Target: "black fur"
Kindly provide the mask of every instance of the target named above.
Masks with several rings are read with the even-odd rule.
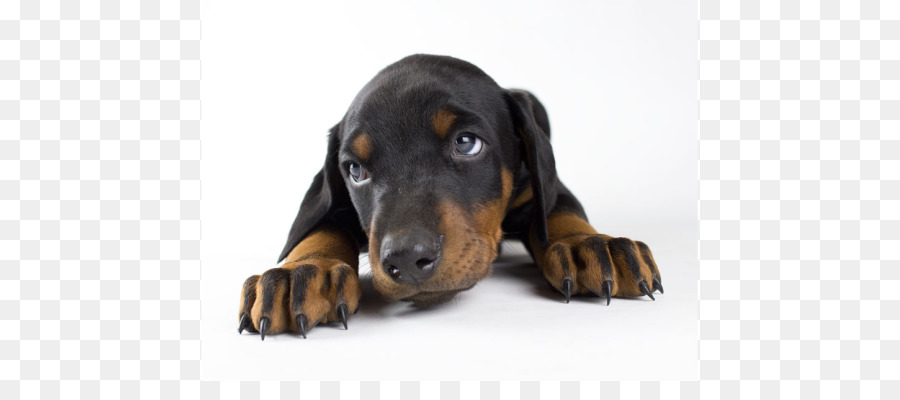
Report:
[[[256,295],[256,286],[260,276],[255,275],[246,279],[243,285],[242,290],[244,299],[241,312],[249,314],[250,309],[255,301]]]
[[[507,92],[510,109],[516,125],[517,132],[521,138],[525,164],[530,178],[536,204],[534,208],[534,219],[537,238],[540,245],[546,247],[548,243],[548,236],[546,218],[554,206],[557,198],[556,188],[557,184],[555,161],[549,139],[549,122],[543,105],[529,92],[518,90],[511,90]],[[544,123],[539,124],[538,120]]]
[[[635,249],[630,239],[624,238],[616,238],[608,241],[609,247],[614,256],[617,254],[622,254],[635,280],[639,282],[643,280],[640,268],[640,266]]]
[[[555,254],[563,270],[564,276],[571,277],[571,274],[569,258],[569,251],[567,247],[562,245],[554,245],[551,250],[554,250],[556,254]]]
[[[650,256],[649,251],[649,247],[645,244],[641,242],[636,242],[636,244],[640,250],[641,256],[644,262],[647,266],[651,266],[651,270],[654,264]]]
[[[282,296],[276,299],[276,290],[283,287],[286,291],[289,285],[290,271],[285,269],[277,268],[272,268],[264,273],[260,278],[260,284],[263,288],[261,313],[267,317],[274,307],[276,301],[287,302],[287,296]]]
[[[613,267],[607,243],[602,237],[597,236],[593,236],[586,239],[586,242],[589,248],[594,254],[595,259],[598,260],[600,267],[602,276],[604,281],[613,281]]]
[[[318,270],[315,265],[307,264],[299,266],[292,271],[292,290],[291,288],[292,309],[296,310],[300,310],[303,302],[306,297],[306,291],[310,280],[314,279]]]
[[[339,268],[338,278],[338,282],[336,283],[335,290],[338,299],[343,299],[344,289],[345,284],[347,280],[350,276],[352,269],[348,266],[343,266]]]

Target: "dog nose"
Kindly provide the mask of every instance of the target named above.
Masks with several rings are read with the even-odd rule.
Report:
[[[399,235],[388,235],[382,240],[381,251],[382,266],[387,274],[398,283],[411,284],[425,281],[434,274],[441,251],[441,237],[435,235],[422,230],[415,230]]]

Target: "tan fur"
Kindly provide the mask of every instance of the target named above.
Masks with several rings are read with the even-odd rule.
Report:
[[[581,245],[582,241],[597,234],[596,230],[586,221],[575,213],[558,211],[550,214],[547,219],[549,241],[549,245],[547,249],[542,248],[537,242],[533,231],[529,236],[535,260],[548,282],[559,290],[564,276],[564,269],[559,260],[558,252],[564,253],[569,262],[569,277],[574,281],[574,293],[587,293],[591,291],[598,292],[602,290],[602,274],[597,261],[594,256]],[[585,269],[579,270],[575,259],[586,260]],[[577,253],[579,257],[573,257]]]
[[[620,283],[620,291],[618,294],[624,296],[642,296],[643,294],[637,286],[639,282],[633,276],[628,270],[625,254],[611,249],[611,255],[617,267],[621,264],[622,268],[616,268],[616,273],[617,283]],[[652,283],[651,279],[652,275],[651,266],[649,266],[643,261],[640,250],[633,241],[628,240],[628,244],[632,247],[638,260],[641,277],[648,285],[648,287],[652,287]]]
[[[344,293],[338,293],[337,290],[338,282],[341,275],[342,269],[350,267],[342,266],[330,270],[332,288],[335,292],[331,297],[339,302],[344,301],[347,305],[349,310],[354,311],[358,308],[360,299],[362,292],[358,280],[354,279],[350,279],[345,283],[342,292]],[[347,271],[350,276],[355,275],[355,271],[351,270]]]
[[[531,186],[528,186],[515,198],[510,206],[510,209],[515,209],[520,207],[532,200],[533,196],[533,190]]]
[[[294,261],[312,254],[319,254],[327,258],[331,258],[343,261],[355,269],[358,268],[358,259],[359,249],[355,239],[346,231],[341,229],[334,229],[324,228],[311,233],[292,250],[285,259],[286,261],[282,268],[291,269],[292,270],[306,261],[296,262]]]
[[[455,287],[473,285],[489,273],[490,269],[490,264],[496,256],[496,237],[499,227],[495,229],[479,220],[477,215],[474,219],[461,206],[449,201],[440,204],[440,211],[441,219],[439,225],[440,231],[445,235],[441,269],[438,279],[455,283]],[[463,282],[462,286],[456,282]]]
[[[358,157],[363,160],[368,160],[371,154],[372,150],[372,146],[371,141],[367,135],[363,133],[356,136],[351,143],[351,147],[354,153]]]
[[[548,248],[563,238],[578,234],[586,235],[597,234],[596,230],[586,221],[582,218],[575,214],[570,212],[553,212],[547,218],[547,223],[549,240]],[[540,267],[543,263],[547,252],[536,240],[535,235],[533,231],[529,235],[530,244],[534,252],[535,259]]]
[[[285,331],[290,327],[290,316],[287,309],[282,305],[283,301],[277,300],[284,298],[288,287],[285,282],[280,282],[275,291],[275,299],[274,306],[268,315],[262,314],[263,294],[263,286],[257,282],[256,298],[257,300],[251,309],[251,316],[255,328],[259,331],[259,319],[265,315],[270,319],[270,324],[267,330],[270,333],[277,333]]]
[[[432,117],[432,126],[435,132],[441,139],[445,138],[457,117],[455,114],[445,109],[441,109]]]
[[[602,293],[602,288],[603,278],[600,263],[595,254],[591,249],[585,246],[570,245],[571,252],[584,262],[584,269],[577,270],[578,282],[579,283],[595,293]],[[613,291],[615,291],[615,280],[613,283]]]
[[[597,234],[596,230],[586,221],[581,217],[573,213],[567,212],[553,212],[548,216],[547,220],[550,243],[554,242],[560,238],[578,233],[583,234]]]
[[[304,300],[301,306],[302,310],[292,310],[294,315],[302,312],[308,319],[307,330],[331,314],[334,314],[333,308],[337,306],[333,304],[333,293],[335,282],[331,280],[331,286],[325,289],[325,293],[323,293],[323,287],[326,283],[326,278],[337,265],[333,265],[323,268],[316,266],[316,273],[313,279],[307,281]],[[292,317],[290,323],[293,330],[299,329]]]
[[[643,295],[637,287],[638,282],[634,278],[628,270],[626,259],[623,253],[611,249],[610,253],[616,268],[614,268],[614,278],[617,286],[616,295],[630,297]]]
[[[501,227],[512,190],[512,173],[508,170],[504,168],[501,172],[501,198],[475,207],[474,217],[478,231],[492,247],[496,248],[502,238],[502,231]]]
[[[244,311],[245,304],[248,300],[247,297],[252,298],[249,300],[255,301],[256,284],[257,284],[260,275],[253,275],[246,280],[242,288],[240,297],[239,316],[243,315]]]
[[[642,251],[639,252],[639,256],[644,254],[645,254],[649,257],[652,264],[647,267],[652,271],[657,275],[659,275],[658,265],[657,265],[654,257],[652,252],[646,244],[640,241],[635,241],[635,244],[638,245],[638,249]],[[643,245],[646,251],[642,250],[641,247]],[[641,256],[641,261],[644,263],[643,256]]]

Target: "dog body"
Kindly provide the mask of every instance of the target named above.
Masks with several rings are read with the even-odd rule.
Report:
[[[646,244],[599,234],[588,223],[582,205],[556,177],[547,112],[531,92],[503,89],[475,65],[449,57],[414,54],[386,67],[361,90],[340,122],[331,129],[325,164],[308,189],[279,260],[285,264],[246,279],[240,295],[239,332],[245,329],[264,335],[288,331],[305,333],[318,323],[342,321],[346,328],[348,316],[359,307],[358,257],[360,249],[368,248],[374,288],[387,299],[408,301],[424,306],[444,302],[489,275],[503,237],[522,240],[550,284],[568,298],[575,293],[622,297],[649,296],[662,288],[659,271]]]

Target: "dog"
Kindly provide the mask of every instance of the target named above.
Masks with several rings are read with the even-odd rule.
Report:
[[[284,264],[245,280],[241,291],[238,332],[258,332],[263,340],[268,333],[297,332],[303,337],[318,323],[341,322],[346,330],[348,317],[359,309],[361,292],[358,274],[359,249],[368,247],[373,286],[384,297],[426,306],[445,302],[490,275],[502,238],[518,239],[524,243],[546,280],[568,300],[574,295],[604,296],[608,305],[612,297],[653,297],[655,291],[663,292],[660,273],[649,247],[640,241],[600,234],[589,224],[580,202],[558,179],[550,140],[550,125],[545,107],[529,91],[504,89],[477,66],[450,56],[411,55],[384,68],[360,91],[339,123],[330,129],[324,166],[315,176],[301,204],[278,261]]]

